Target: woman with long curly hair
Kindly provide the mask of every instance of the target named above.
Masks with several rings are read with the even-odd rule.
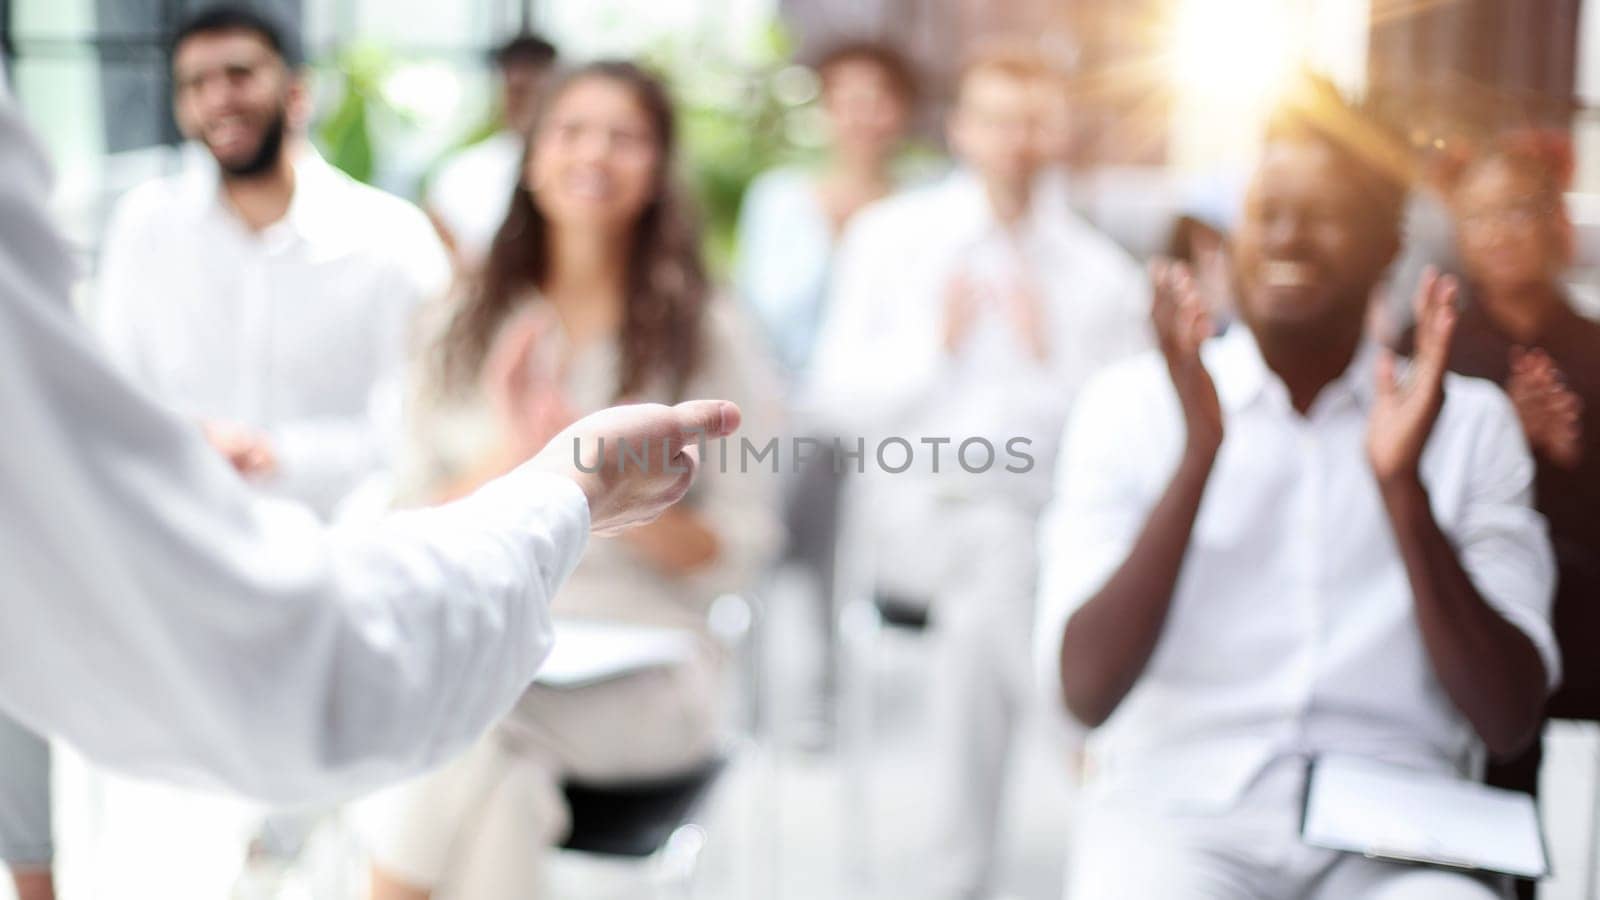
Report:
[[[748,433],[762,437],[761,414],[775,402],[775,387],[729,307],[713,299],[700,257],[698,230],[673,179],[674,125],[671,104],[659,82],[630,63],[601,61],[567,73],[550,86],[530,142],[523,175],[480,277],[449,314],[425,361],[428,375],[412,410],[413,448],[402,467],[402,495],[424,503],[456,496],[532,454],[575,415],[615,403],[725,396],[741,403]],[[721,658],[705,624],[710,600],[741,586],[766,562],[780,539],[772,477],[716,471],[709,461],[691,498],[655,523],[594,545],[552,607],[557,618],[672,627],[692,635],[695,651],[689,659],[579,688],[531,687],[496,731],[445,770],[372,799],[374,899],[538,897],[541,848],[559,842],[568,821],[559,785],[570,776],[591,782],[667,776],[694,767],[715,751]]]

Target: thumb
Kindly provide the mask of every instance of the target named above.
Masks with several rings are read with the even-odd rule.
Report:
[[[672,408],[680,435],[684,440],[689,441],[702,437],[709,440],[725,437],[735,432],[742,421],[742,414],[738,406],[730,401],[718,400],[696,400],[678,403]]]

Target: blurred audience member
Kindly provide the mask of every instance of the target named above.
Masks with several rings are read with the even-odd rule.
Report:
[[[310,97],[296,57],[275,25],[242,8],[213,7],[193,18],[176,36],[172,56],[176,113],[182,129],[208,152],[185,172],[136,187],[119,203],[109,226],[98,280],[100,329],[114,359],[158,397],[194,418],[240,473],[266,491],[302,500],[327,517],[352,486],[386,464],[393,447],[408,330],[419,303],[444,291],[450,274],[445,256],[423,213],[403,201],[354,181],[323,161],[304,137]]]
[[[1562,652],[1563,683],[1546,710],[1551,717],[1582,719],[1600,718],[1600,666],[1591,646],[1600,629],[1600,429],[1591,427],[1591,416],[1600,410],[1600,325],[1577,314],[1560,279],[1573,259],[1573,229],[1562,198],[1572,171],[1571,145],[1563,135],[1527,133],[1508,136],[1464,167],[1451,190],[1459,257],[1466,275],[1465,297],[1449,362],[1452,370],[1496,381],[1509,393],[1535,460],[1535,504],[1548,520],[1558,569],[1554,616],[1556,638]],[[1489,783],[1537,794],[1541,750],[1538,742],[1521,757],[1489,768]],[[1407,350],[1416,337],[1409,331],[1400,341]]]
[[[839,235],[858,210],[896,190],[894,163],[915,104],[917,85],[911,66],[890,45],[854,41],[834,47],[815,65],[821,81],[821,104],[828,130],[827,152],[819,167],[784,167],[760,175],[749,188],[740,218],[735,280],[740,298],[748,303],[792,383],[801,380],[811,361]],[[804,714],[813,729],[804,739],[823,744],[830,737],[835,674],[835,556],[842,477],[826,439],[821,450],[785,481],[784,504],[788,538],[784,557],[807,575],[819,601],[814,605],[823,652],[819,653],[815,712]],[[804,409],[795,409],[795,430],[805,434],[815,428]]]
[[[861,42],[840,45],[823,56],[816,66],[822,84],[821,103],[828,129],[827,155],[819,168],[788,167],[766,172],[751,184],[741,213],[736,281],[741,298],[750,304],[773,343],[780,361],[796,377],[808,367],[823,310],[836,242],[851,218],[865,206],[890,194],[896,188],[892,163],[905,135],[916,98],[916,79],[908,63],[888,45]]]
[[[1388,862],[1311,847],[1298,837],[1309,760],[1329,752],[1418,770],[1474,778],[1484,749],[1499,757],[1521,751],[1537,732],[1543,700],[1560,671],[1548,614],[1554,571],[1543,523],[1532,506],[1533,470],[1510,403],[1490,383],[1446,373],[1456,319],[1454,281],[1429,275],[1417,292],[1418,349],[1401,379],[1395,359],[1363,336],[1368,300],[1397,247],[1405,189],[1382,134],[1323,82],[1309,82],[1275,114],[1235,241],[1241,325],[1216,340],[1206,304],[1183,267],[1156,265],[1153,316],[1161,350],[1108,372],[1085,390],[1067,430],[1055,503],[1045,528],[1040,658],[1073,715],[1090,728],[1092,770],[1069,875],[1074,900],[1159,897],[1496,898],[1501,886],[1483,875]]]
[[[913,447],[917,462],[901,474],[890,474],[902,454],[892,451],[867,484],[879,589],[887,593],[930,600],[938,654],[937,679],[930,692],[938,724],[938,846],[927,869],[937,883],[920,896],[980,897],[992,888],[1008,755],[1031,693],[1027,648],[1035,591],[1035,523],[1047,485],[1057,437],[1076,388],[1101,365],[1148,346],[1144,281],[1136,265],[1110,241],[1063,210],[1042,208],[1033,192],[1040,165],[1036,136],[1036,83],[1047,71],[1034,55],[992,50],[974,57],[961,74],[947,135],[961,167],[939,183],[889,199],[861,212],[845,236],[813,371],[812,391],[840,434],[866,438],[868,460],[883,437],[898,437]],[[1013,464],[1018,449],[1036,464]]]
[[[416,441],[401,468],[401,502],[428,503],[454,497],[531,456],[572,418],[613,403],[727,395],[741,404],[751,439],[761,441],[778,393],[753,336],[736,327],[737,310],[713,301],[701,261],[698,230],[673,179],[674,116],[663,86],[631,64],[601,61],[564,75],[537,116],[522,178],[490,253],[484,274],[436,339],[411,425]],[[559,786],[569,776],[599,782],[674,775],[710,758],[718,738],[722,657],[706,623],[709,605],[720,593],[744,587],[768,560],[779,539],[774,480],[768,472],[739,473],[733,452],[724,472],[715,449],[708,449],[697,485],[686,501],[651,524],[592,547],[552,606],[557,617],[679,628],[694,635],[695,655],[681,663],[573,688],[531,687],[499,728],[472,751],[438,773],[374,798],[370,811],[376,825],[374,898],[523,898],[540,895],[541,849],[559,842],[569,822]]]
[[[492,57],[499,76],[498,91],[497,130],[486,138],[456,152],[443,161],[427,187],[425,206],[461,268],[476,268],[487,255],[497,228],[504,221],[512,193],[517,187],[520,164],[526,148],[539,95],[557,62],[557,48],[536,34],[521,34],[501,46]]]

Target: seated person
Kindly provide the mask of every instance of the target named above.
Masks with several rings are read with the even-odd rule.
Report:
[[[1208,313],[1187,272],[1158,264],[1152,313],[1162,351],[1119,365],[1086,387],[1067,429],[1054,502],[1043,537],[1040,654],[1072,715],[1091,728],[1089,784],[1069,878],[1071,898],[1495,898],[1504,886],[1490,876],[1388,862],[1310,847],[1298,835],[1309,761],[1329,752],[1462,777],[1477,777],[1483,751],[1502,757],[1522,750],[1538,731],[1544,699],[1560,673],[1549,617],[1554,565],[1543,521],[1532,506],[1533,468],[1509,400],[1490,383],[1445,373],[1456,318],[1453,280],[1430,275],[1417,292],[1418,352],[1400,377],[1394,357],[1365,338],[1363,323],[1373,289],[1396,250],[1405,187],[1375,152],[1384,136],[1325,83],[1310,80],[1275,112],[1235,242],[1240,323],[1214,340]]]
[[[663,86],[629,63],[593,63],[558,81],[537,120],[520,187],[491,251],[485,275],[443,328],[414,414],[415,446],[402,458],[401,502],[428,502],[461,493],[528,457],[577,414],[624,400],[731,395],[737,397],[759,442],[772,432],[759,423],[776,401],[774,378],[750,351],[757,339],[734,328],[733,309],[711,302],[696,235],[673,180],[673,116]],[[705,619],[712,599],[741,587],[767,562],[779,539],[774,479],[768,474],[716,470],[717,448],[709,447],[697,486],[683,505],[638,532],[595,543],[551,608],[557,617],[679,628],[694,633],[698,650],[687,661],[570,689],[532,685],[498,729],[465,756],[429,777],[379,795],[368,809],[377,828],[373,897],[525,898],[540,895],[541,848],[560,842],[567,822],[559,784],[568,776],[598,781],[664,777],[693,768],[715,753],[723,657]]]
[[[1600,429],[1589,427],[1589,411],[1600,409],[1600,324],[1578,315],[1560,278],[1574,260],[1573,229],[1562,197],[1571,175],[1571,145],[1562,137],[1525,133],[1506,136],[1462,168],[1449,193],[1456,218],[1457,254],[1466,275],[1464,303],[1449,361],[1451,370],[1495,381],[1507,390],[1516,408],[1536,465],[1535,505],[1548,519],[1558,572],[1553,621],[1562,654],[1563,682],[1546,709],[1551,717],[1593,719],[1600,715],[1600,666],[1589,646],[1600,631]],[[1493,785],[1536,793],[1541,752],[1537,743],[1520,757],[1489,768],[1486,779]],[[1400,340],[1404,349],[1415,340],[1409,332]]]

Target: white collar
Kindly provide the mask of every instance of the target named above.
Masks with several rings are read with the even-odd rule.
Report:
[[[1242,320],[1232,324],[1224,336],[1211,340],[1206,357],[1215,381],[1220,401],[1228,412],[1237,413],[1261,397],[1269,388],[1287,397],[1287,391],[1278,377],[1267,365],[1251,330]],[[1378,347],[1372,340],[1363,337],[1345,371],[1323,388],[1314,404],[1321,405],[1328,398],[1343,394],[1352,398],[1361,409],[1369,406],[1375,391],[1374,376]]]
[[[331,224],[328,214],[337,210],[337,204],[328,202],[328,189],[338,184],[341,174],[325,161],[308,140],[295,139],[293,164],[295,183],[289,206],[282,219],[263,229],[263,233],[286,234],[310,239]],[[210,153],[197,145],[190,145],[186,152],[190,162],[185,168],[182,195],[199,216],[218,212],[237,222],[237,216],[224,199],[220,168]]]

